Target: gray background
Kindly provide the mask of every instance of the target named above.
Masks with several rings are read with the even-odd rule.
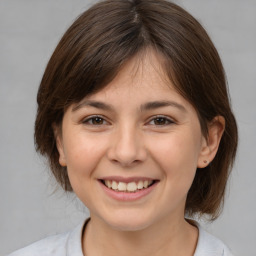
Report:
[[[33,142],[33,125],[36,108],[36,91],[47,62],[59,39],[77,15],[87,8],[94,1],[69,0],[0,0],[0,196],[0,256],[48,235],[65,231],[79,223],[88,213],[73,195],[67,195],[60,191],[54,192],[55,187],[43,159],[35,153]],[[227,192],[226,202],[223,214],[218,220],[211,224],[205,224],[206,228],[226,242],[232,249],[236,255],[251,256],[256,255],[256,208],[255,204],[256,188],[256,172],[254,162],[256,154],[256,89],[255,85],[256,77],[256,0],[181,0],[177,2],[188,10],[201,21],[211,36],[222,58],[227,74],[234,111],[236,115],[240,132],[240,145],[236,162]]]

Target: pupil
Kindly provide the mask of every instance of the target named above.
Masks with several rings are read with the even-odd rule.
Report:
[[[165,119],[163,118],[157,118],[155,122],[155,124],[161,125],[165,124]]]
[[[96,117],[93,119],[93,124],[102,124],[103,122],[102,118]]]

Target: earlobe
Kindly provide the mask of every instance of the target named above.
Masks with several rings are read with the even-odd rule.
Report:
[[[63,143],[62,139],[61,128],[59,127],[55,124],[54,123],[53,128],[54,133],[56,144],[56,145],[59,155],[59,164],[64,167],[67,166],[66,161],[65,155],[63,147]]]
[[[208,125],[208,134],[207,138],[204,138],[202,142],[202,146],[199,158],[198,159],[198,163],[197,167],[200,168],[204,168],[208,166],[209,164],[214,158],[218,150],[219,146],[223,133],[225,129],[225,121],[224,117],[220,116],[216,116]]]

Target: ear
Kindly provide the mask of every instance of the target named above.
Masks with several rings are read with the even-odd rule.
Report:
[[[208,125],[208,134],[206,139],[204,136],[202,143],[200,155],[198,159],[198,162],[197,167],[200,168],[205,168],[214,158],[218,150],[219,145],[221,140],[221,138],[225,129],[225,120],[223,116],[216,116]]]
[[[55,124],[54,123],[52,127],[53,129],[54,135],[56,143],[57,149],[59,153],[59,164],[64,167],[67,166],[66,162],[66,158],[65,156],[63,144],[62,135],[61,127]]]

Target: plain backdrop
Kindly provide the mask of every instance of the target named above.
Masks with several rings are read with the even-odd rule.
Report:
[[[79,14],[90,6],[93,1],[72,0],[0,0],[0,7],[0,255],[4,255],[48,235],[59,233],[74,227],[88,215],[88,211],[84,209],[74,195],[68,195],[59,190],[55,191],[55,184],[50,176],[45,161],[35,153],[33,141],[33,126],[36,110],[36,95],[38,86],[48,60],[60,38],[75,18]],[[233,108],[236,115],[240,134],[240,142],[237,160],[228,186],[224,212],[218,220],[210,224],[204,224],[208,230],[220,238],[232,249],[235,255],[256,256],[256,204],[256,169],[254,163],[256,159],[256,49],[256,0],[176,0],[180,5],[192,13],[206,28],[219,51],[225,67],[229,84]]]

